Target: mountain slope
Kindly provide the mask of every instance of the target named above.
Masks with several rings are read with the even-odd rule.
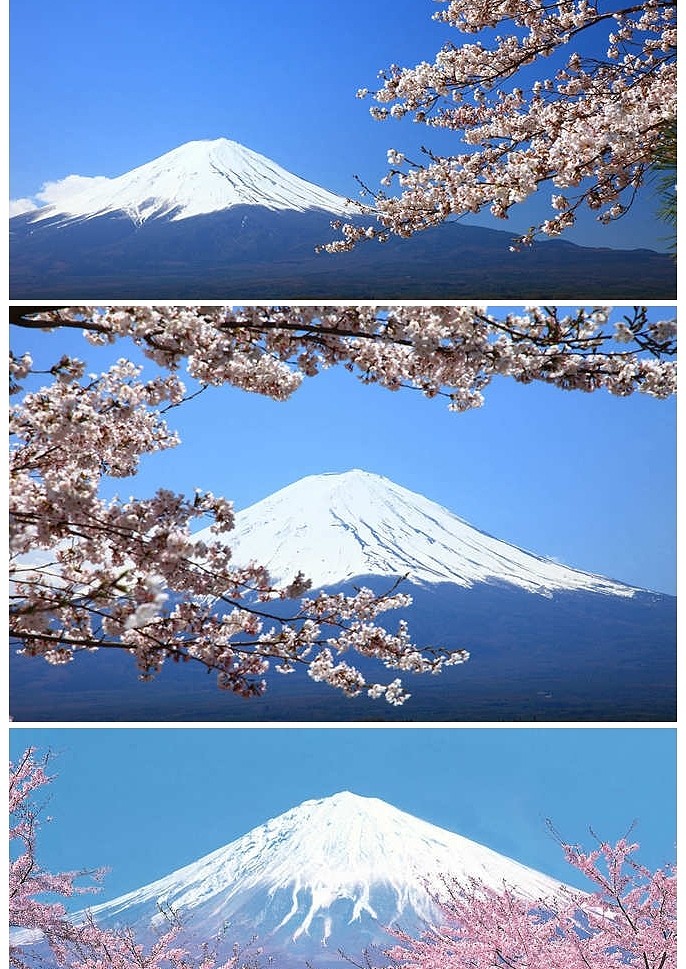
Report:
[[[159,909],[174,909],[193,937],[208,939],[227,925],[227,938],[244,942],[256,933],[260,945],[279,956],[279,962],[315,957],[319,966],[327,951],[335,955],[339,946],[351,953],[359,953],[366,945],[388,941],[384,927],[400,923],[413,932],[436,915],[429,891],[442,891],[442,875],[463,882],[475,877],[496,889],[506,884],[523,897],[533,900],[557,896],[565,888],[558,882],[478,844],[398,810],[380,800],[343,792],[324,799],[308,801],[257,827],[239,839],[165,877],[114,900],[91,908],[95,919],[102,925],[132,924],[142,935],[165,923]]]
[[[581,590],[630,598],[638,591],[629,586],[568,567],[517,548],[476,529],[440,505],[381,476],[354,469],[346,473],[314,475],[303,478],[236,515],[236,528],[226,537],[238,565],[254,560],[266,565],[275,579],[288,582],[300,569],[317,588],[345,582],[357,576],[406,576],[410,582],[419,584],[448,582],[466,589],[480,583],[503,583],[545,596],[560,590]],[[212,540],[209,529],[199,532],[197,537]]]

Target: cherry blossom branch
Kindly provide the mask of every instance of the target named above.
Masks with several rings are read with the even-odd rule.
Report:
[[[600,842],[598,849],[587,854],[575,846],[563,845],[567,860],[594,883],[597,889],[592,895],[563,886],[552,897],[525,898],[506,885],[494,889],[473,878],[466,884],[449,881],[433,896],[440,915],[419,939],[397,930],[393,932],[399,942],[388,955],[403,969],[489,969],[501,965],[517,969],[616,969],[639,966],[643,969],[676,969],[676,877],[673,867],[652,872],[630,858],[638,846],[621,839],[615,846]]]
[[[602,10],[588,0],[547,5],[526,0],[441,0],[445,8],[434,17],[463,34],[482,34],[483,41],[443,45],[432,63],[424,61],[410,69],[395,65],[379,74],[384,85],[373,94],[372,116],[378,120],[411,116],[416,123],[453,131],[465,150],[446,156],[424,148],[428,164],[411,162],[397,149],[388,150],[389,171],[380,184],[385,188],[396,182],[401,194],[368,193],[373,205],[358,203],[360,214],[375,214],[378,226],[335,222],[343,237],[321,248],[334,252],[348,250],[366,238],[385,240],[392,234],[406,237],[451,218],[487,210],[497,218],[507,219],[512,208],[548,184],[563,191],[550,196],[552,215],[517,240],[512,248],[530,244],[538,234],[557,236],[575,224],[578,209],[588,207],[603,224],[623,217],[650,169],[659,165],[663,131],[676,119],[676,4],[670,0],[651,0],[631,5],[614,4]],[[527,71],[552,57],[557,69],[529,83]],[[605,57],[584,54],[582,35],[591,35],[593,44],[606,43]],[[521,73],[529,90],[513,85]],[[357,93],[363,99],[371,94],[366,87]],[[573,200],[567,192],[579,189]]]
[[[10,764],[9,788],[10,840],[11,851],[9,869],[9,923],[11,929],[23,929],[32,941],[44,937],[58,962],[62,962],[68,945],[76,939],[77,931],[66,917],[66,911],[61,902],[45,900],[50,896],[68,898],[75,894],[94,891],[105,870],[90,872],[84,870],[53,874],[42,868],[36,855],[40,808],[35,801],[35,793],[53,780],[46,773],[49,756],[37,759],[35,748],[28,748],[15,766]],[[10,965],[15,969],[29,969],[33,961],[28,954],[27,947],[15,944],[10,941]],[[77,879],[87,877],[97,884],[84,886],[76,885]]]
[[[674,368],[668,362],[656,368],[639,360],[637,350],[647,350],[660,359],[675,354],[675,321],[650,325],[645,308],[638,307],[620,324],[608,327],[609,309],[602,306],[572,313],[557,307],[532,307],[522,314],[487,315],[479,307],[310,307],[121,307],[103,311],[83,306],[40,315],[43,326],[61,326],[66,318],[85,323],[95,319],[99,332],[88,335],[97,342],[128,336],[158,365],[174,369],[186,358],[190,375],[203,384],[228,383],[283,400],[297,389],[304,376],[312,376],[327,367],[340,364],[361,370],[367,379],[396,390],[401,379],[423,388],[436,388],[437,379],[475,407],[482,399],[469,393],[471,380],[505,374],[519,380],[518,363],[525,363],[527,382],[545,371],[545,380],[565,388],[574,387],[574,370],[582,371],[581,389],[585,389],[590,357],[600,385],[623,396],[632,388],[666,397],[675,391]],[[150,334],[165,334],[165,349],[149,344]],[[659,391],[652,378],[657,376],[666,383]],[[17,373],[22,373],[20,362],[12,361]],[[509,342],[498,340],[500,333],[512,338]],[[110,331],[102,332],[107,319]]]
[[[191,952],[179,939],[181,928],[179,921],[169,909],[161,909],[167,926],[149,946],[141,944],[131,929],[125,926],[114,930],[100,928],[89,911],[76,920],[70,919],[62,903],[45,901],[46,894],[67,898],[78,892],[91,891],[91,887],[77,887],[74,881],[87,872],[70,872],[54,875],[44,871],[37,858],[37,838],[39,807],[35,802],[35,793],[53,780],[45,772],[48,756],[37,760],[35,748],[28,748],[16,765],[10,764],[10,845],[19,843],[19,852],[10,863],[9,900],[10,934],[9,963],[12,969],[37,969],[46,964],[43,948],[48,948],[56,964],[64,969],[259,969],[259,949],[234,946],[228,957],[219,958],[218,947],[222,937],[202,943],[196,952]],[[104,872],[89,873],[98,881]]]

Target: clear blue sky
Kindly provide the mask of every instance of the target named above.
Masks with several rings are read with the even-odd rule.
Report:
[[[443,399],[428,400],[411,390],[395,392],[364,386],[339,367],[307,381],[288,402],[277,402],[230,388],[213,389],[168,414],[168,423],[181,433],[181,447],[145,458],[139,476],[110,483],[107,494],[148,496],[161,486],[190,494],[197,487],[231,498],[239,510],[306,475],[359,468],[383,475],[442,504],[478,528],[511,543],[570,565],[653,590],[676,593],[676,403],[639,395],[620,399],[603,392],[584,394],[499,379],[487,389],[484,407],[463,414],[449,413]],[[89,369],[103,370],[113,358],[128,353],[128,344],[94,350],[75,332],[49,334],[17,330],[11,341],[17,354],[29,350],[48,367],[65,351],[87,358]],[[654,319],[673,318],[673,308],[651,309]]]
[[[459,33],[430,19],[437,7],[432,0],[354,0],[323,5],[315,0],[292,0],[288,3],[228,0],[129,0],[100,4],[79,0],[59,5],[45,0],[25,0],[10,5],[11,69],[11,197],[31,197],[46,183],[72,174],[117,176],[189,140],[228,137],[270,157],[292,172],[347,196],[357,196],[356,174],[375,189],[386,171],[386,149],[397,148],[414,158],[423,144],[442,153],[460,150],[453,134],[430,131],[411,122],[374,122],[369,115],[369,102],[356,99],[358,88],[378,88],[377,73],[394,62],[407,67],[432,58],[445,41],[459,41]],[[650,190],[643,193],[630,216],[611,228],[600,227],[592,218],[567,238],[589,244],[665,248],[666,229],[654,219],[655,201]],[[480,221],[519,233],[550,211],[537,203],[504,222],[485,216]]]
[[[407,728],[226,728],[76,728],[13,728],[11,732],[11,757],[16,760],[28,744],[54,752],[53,781],[44,813],[54,819],[42,827],[39,840],[41,861],[50,871],[110,866],[102,900],[135,889],[235,839],[257,825],[304,801],[347,789],[362,795],[379,797],[401,809],[481,843],[555,877],[588,887],[566,864],[544,821],[549,817],[565,840],[592,846],[589,825],[601,839],[617,840],[637,821],[632,838],[641,845],[641,858],[647,866],[660,866],[675,859],[675,730],[667,728]],[[83,899],[75,899],[73,908],[83,907]]]

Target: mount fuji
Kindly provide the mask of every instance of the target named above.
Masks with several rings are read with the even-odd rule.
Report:
[[[260,206],[270,210],[320,210],[336,215],[343,215],[351,208],[346,200],[292,174],[267,158],[227,139],[212,141],[194,141],[181,146],[148,163],[114,179],[96,178],[84,187],[79,179],[76,188],[62,197],[59,202],[37,210],[32,217],[33,225],[48,219],[58,226],[70,222],[88,220],[109,214],[122,213],[139,226],[151,219],[167,218],[176,221],[223,211],[242,205]]]
[[[59,200],[10,219],[10,297],[16,299],[66,299],[70,300],[226,298],[231,289],[246,298],[454,298],[479,293],[481,298],[517,297],[535,291],[540,298],[589,296],[626,298],[671,297],[675,291],[675,267],[671,257],[647,249],[625,250],[586,248],[558,240],[542,243],[523,253],[509,253],[513,233],[450,222],[407,239],[393,238],[384,246],[368,243],[349,253],[317,253],[316,248],[340,236],[330,225],[337,217],[367,225],[374,217],[341,196],[292,174],[270,159],[226,138],[190,142],[115,178],[71,176],[61,182]]]
[[[399,709],[365,697],[345,699],[299,670],[287,677],[272,677],[265,697],[247,702],[218,692],[213,679],[191,670],[165,669],[152,683],[140,685],[128,657],[87,655],[68,669],[42,669],[26,657],[13,657],[11,698],[15,720],[204,720],[325,721],[350,720],[485,721],[538,720],[601,721],[669,721],[675,718],[676,648],[676,599],[573,568],[523,550],[476,529],[449,510],[378,475],[356,471],[308,476],[235,515],[235,528],[225,537],[237,566],[254,560],[267,566],[275,580],[289,582],[302,570],[316,588],[350,593],[362,585],[384,594],[397,582],[414,600],[408,610],[385,612],[379,620],[392,631],[403,617],[417,645],[467,649],[472,654],[467,664],[444,669],[440,676],[402,676],[411,698]],[[370,660],[354,658],[368,678],[378,678],[379,671]],[[216,540],[202,531],[196,537]]]
[[[324,474],[307,476],[237,514],[234,529],[227,538],[235,563],[243,566],[254,560],[266,565],[274,579],[285,583],[300,569],[317,588],[348,582],[358,576],[403,577],[414,585],[451,584],[469,589],[480,583],[500,583],[550,597],[555,591],[576,590],[632,598],[639,590],[615,581],[576,570],[512,546],[478,530],[442,506],[379,475],[357,469],[339,474]],[[214,537],[209,528],[198,533],[197,538],[210,542]]]
[[[256,828],[235,841],[154,882],[89,910],[102,927],[132,926],[139,938],[149,938],[166,923],[162,912],[172,910],[179,918],[188,939],[209,940],[225,929],[225,940],[245,944],[256,935],[256,943],[282,967],[304,967],[308,959],[320,969],[342,965],[338,949],[358,957],[367,946],[393,944],[386,927],[399,926],[412,933],[437,920],[437,911],[430,893],[445,893],[443,878],[465,884],[474,877],[495,890],[506,885],[521,897],[532,901],[557,898],[569,887],[488,848],[408,814],[376,798],[342,792],[323,799],[307,801]]]

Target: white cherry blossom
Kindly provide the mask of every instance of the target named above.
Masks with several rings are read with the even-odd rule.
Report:
[[[363,88],[357,96],[373,98],[377,103],[369,109],[376,120],[411,118],[424,126],[455,132],[455,152],[449,155],[425,149],[422,162],[407,160],[398,149],[388,151],[389,173],[381,180],[384,188],[397,184],[398,194],[371,193],[378,225],[371,228],[337,221],[343,237],[322,248],[332,251],[349,250],[362,239],[375,237],[383,241],[393,234],[404,237],[454,217],[486,210],[499,219],[507,219],[512,207],[544,189],[565,189],[549,195],[553,215],[519,238],[513,248],[531,243],[539,232],[554,237],[574,225],[578,211],[587,206],[602,223],[615,221],[630,208],[676,119],[676,0],[647,0],[635,4],[587,2],[544,3],[527,0],[439,0],[443,8],[433,16],[454,29],[459,36],[438,51],[433,61],[406,68],[394,64],[380,74],[383,84],[375,93]],[[476,41],[465,42],[465,35],[479,35]],[[531,80],[532,65],[540,75]],[[369,203],[360,211],[370,213]]]

